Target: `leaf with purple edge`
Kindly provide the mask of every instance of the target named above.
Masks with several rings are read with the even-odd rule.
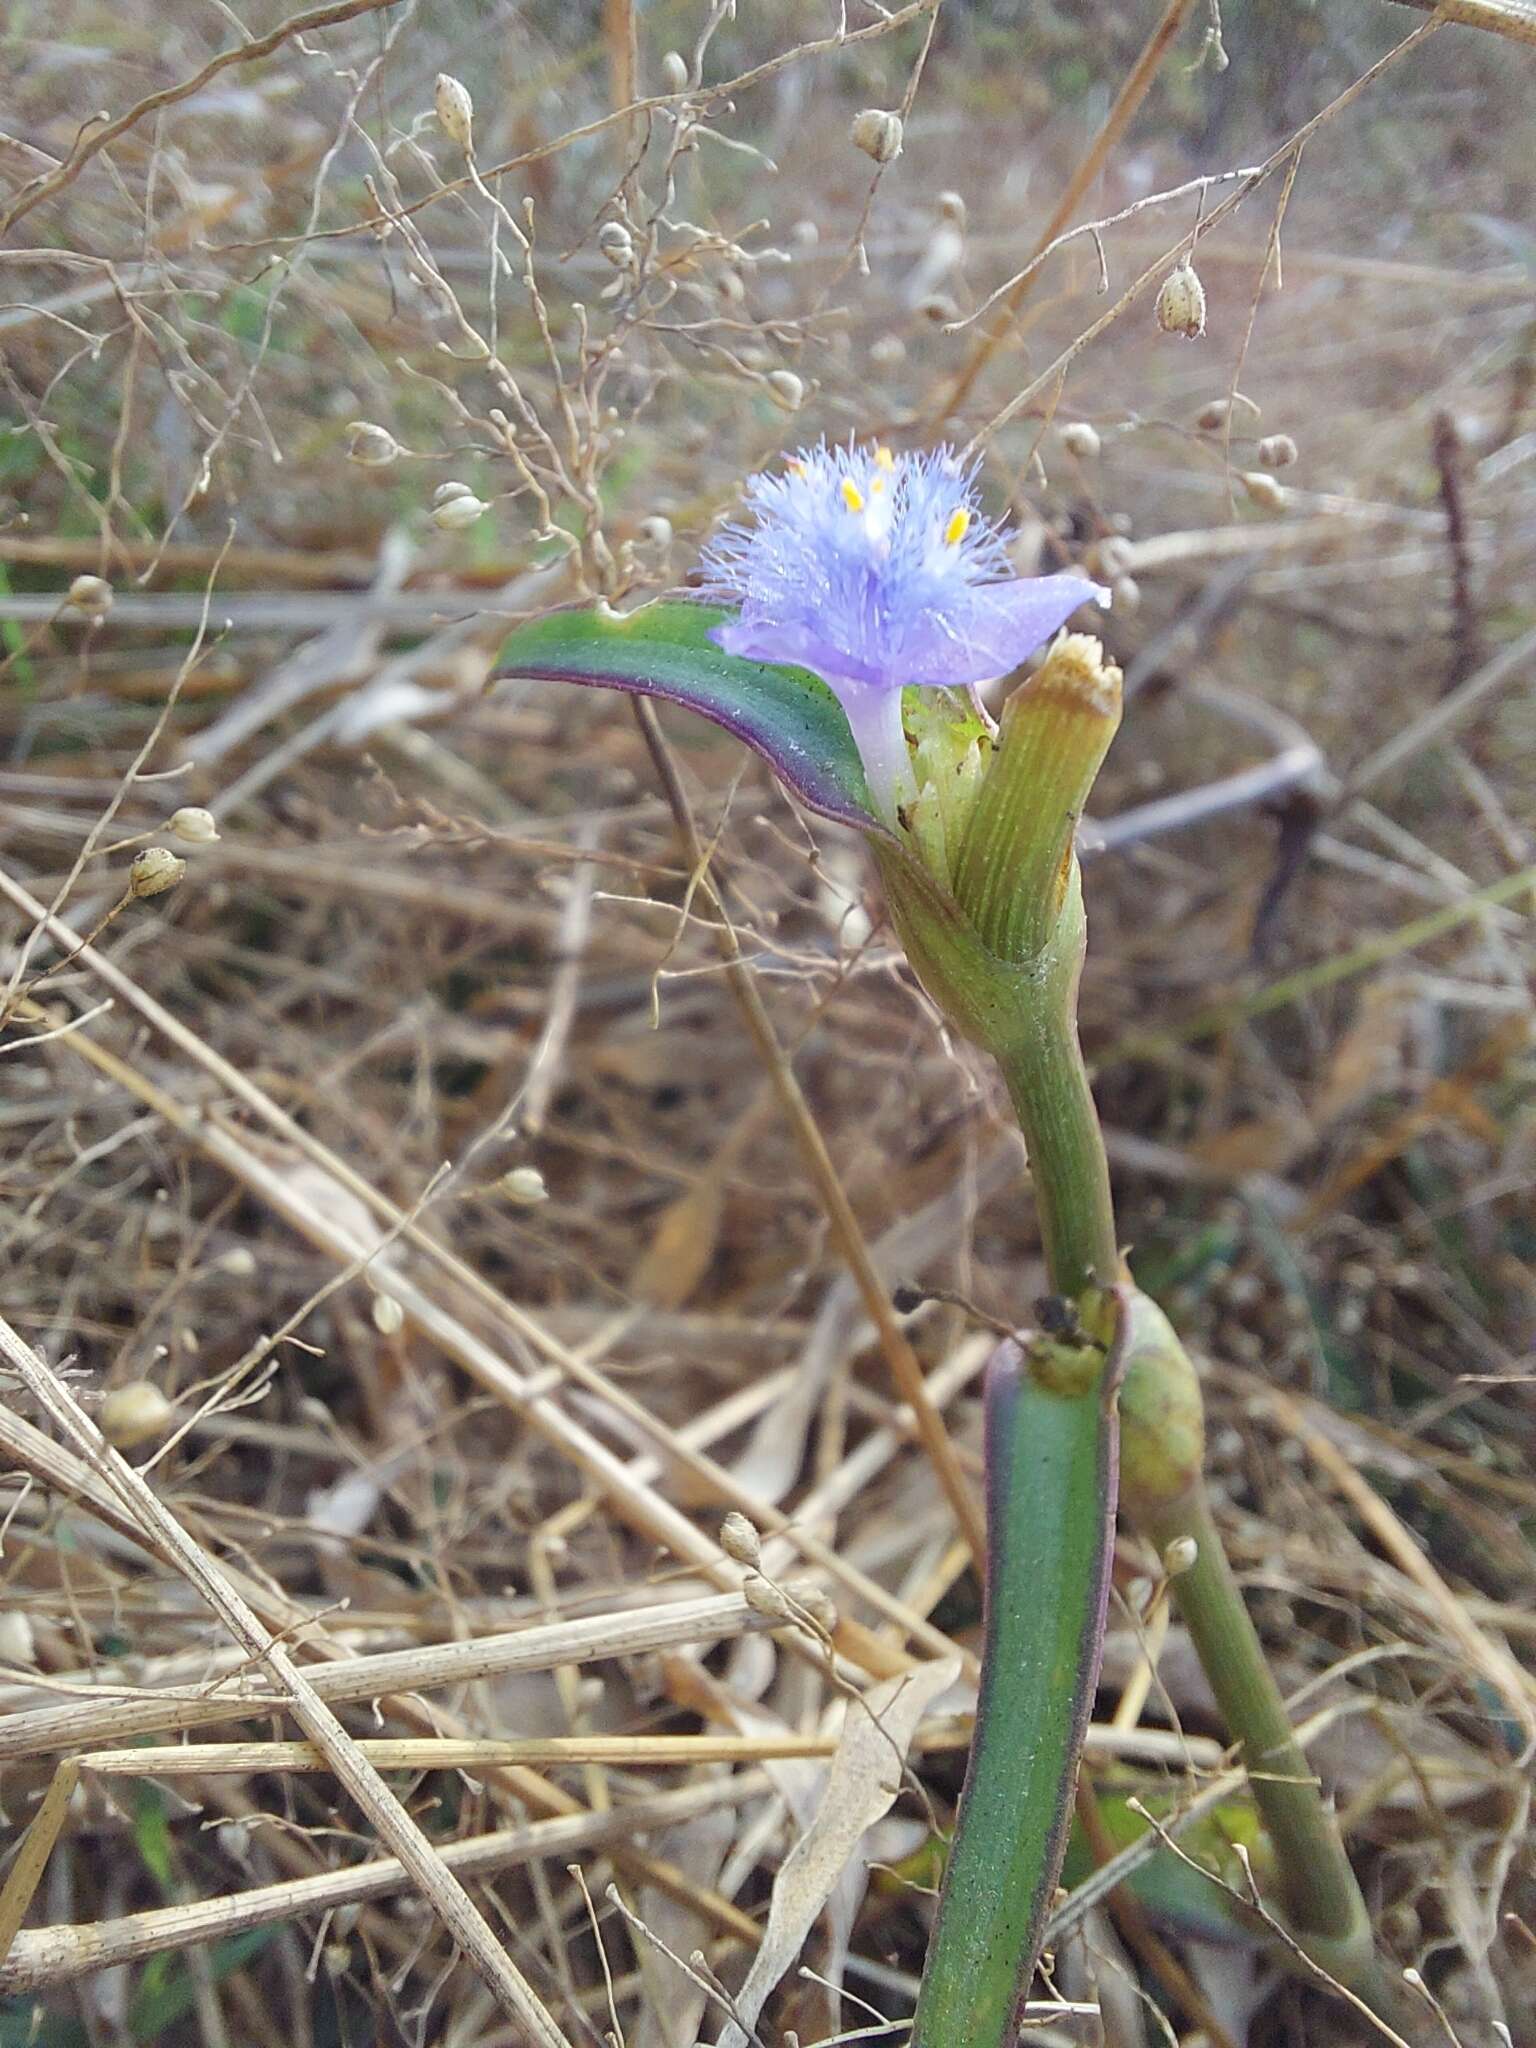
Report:
[[[1124,1301],[1111,1295],[1115,1342],[1077,1390],[1047,1385],[1012,1342],[1000,1346],[988,1367],[985,1404],[988,1525],[985,1640],[982,1686],[970,1759],[914,2024],[911,2048],[1012,2048],[1065,1851],[1077,1772],[1098,1677],[1115,1525],[1117,1437],[1114,1391],[1121,1360]]]
[[[709,638],[710,629],[735,616],[731,609],[684,600],[658,600],[623,615],[605,606],[557,610],[515,628],[501,646],[496,676],[561,681],[615,689],[682,704],[726,729],[761,755],[780,778],[811,810],[864,831],[885,831],[872,813],[864,771],[843,710],[827,685],[808,671],[727,654]]]

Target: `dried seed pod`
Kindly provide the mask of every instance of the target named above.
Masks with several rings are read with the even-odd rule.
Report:
[[[438,485],[433,492],[432,504],[435,508],[454,498],[473,496],[472,488],[460,480],[448,480]]]
[[[838,1619],[837,1607],[831,1597],[823,1588],[812,1586],[795,1588],[795,1597],[799,1607],[807,1617],[829,1636],[836,1630]]]
[[[967,217],[966,202],[961,194],[952,190],[946,190],[939,193],[935,202],[940,216],[963,231],[966,225]]]
[[[489,509],[488,505],[466,489],[461,489],[452,495],[439,498],[431,514],[432,522],[442,531],[460,531],[472,525]]]
[[[29,1667],[36,1663],[36,1655],[34,1633],[30,1615],[14,1607],[0,1614],[0,1664],[16,1667]]]
[[[1068,453],[1080,459],[1093,459],[1101,453],[1101,442],[1097,430],[1087,421],[1074,421],[1063,424],[1059,431],[1060,444]]]
[[[68,607],[91,619],[103,618],[111,609],[115,598],[112,585],[100,576],[86,574],[75,577],[69,587],[65,600]]]
[[[503,1196],[517,1207],[536,1207],[548,1199],[548,1191],[541,1172],[531,1165],[523,1165],[512,1169],[501,1176],[497,1184]]]
[[[133,1381],[111,1389],[103,1399],[98,1415],[99,1425],[108,1442],[118,1449],[126,1449],[163,1434],[173,1414],[172,1405],[158,1386],[148,1381]]]
[[[1099,574],[1111,582],[1129,573],[1132,559],[1132,550],[1129,542],[1122,537],[1115,535],[1107,535],[1099,541],[1094,551],[1094,557]]]
[[[1195,419],[1196,428],[1205,431],[1221,431],[1238,407],[1246,413],[1250,425],[1255,425],[1262,414],[1258,405],[1240,393],[1234,393],[1230,399],[1223,398],[1210,401],[1201,408]]]
[[[349,423],[347,429],[348,439],[347,456],[350,461],[364,467],[383,467],[394,463],[403,451],[393,436],[384,428],[373,422],[359,419]]]
[[[1286,492],[1273,476],[1264,471],[1242,472],[1240,479],[1249,500],[1265,511],[1277,511],[1283,509],[1287,500]]]
[[[738,1511],[733,1510],[724,1518],[719,1531],[720,1546],[734,1561],[755,1568],[760,1564],[762,1552],[759,1533],[748,1518]]]
[[[1265,436],[1258,442],[1256,452],[1258,463],[1267,470],[1276,470],[1288,467],[1297,461],[1299,452],[1296,442],[1291,436],[1280,433]]]
[[[792,1618],[791,1604],[781,1588],[755,1571],[748,1571],[744,1576],[742,1586],[743,1597],[754,1612],[774,1620],[784,1621]]]
[[[373,1296],[371,1312],[375,1327],[382,1335],[393,1336],[402,1329],[404,1321],[404,1311],[398,1300],[384,1292]]]
[[[1186,259],[1165,277],[1156,302],[1156,322],[1162,331],[1192,339],[1201,337],[1205,331],[1206,303],[1204,288],[1191,263]]]
[[[191,845],[208,845],[217,843],[220,837],[214,815],[204,807],[184,806],[177,809],[168,820],[168,831],[181,842]]]
[[[959,318],[959,307],[955,300],[947,294],[935,292],[925,296],[916,305],[915,310],[922,318],[934,325],[943,325]]]
[[[1111,587],[1112,603],[1116,612],[1130,615],[1140,608],[1142,595],[1140,585],[1130,575],[1123,575],[1115,579]]]
[[[617,269],[626,270],[632,266],[634,259],[633,239],[627,227],[617,220],[609,220],[600,228],[597,237],[598,248],[605,258]]]
[[[155,846],[144,849],[134,860],[129,869],[129,893],[138,900],[151,897],[175,887],[185,876],[187,863],[166,847]]]
[[[778,369],[769,373],[766,380],[769,391],[775,402],[783,410],[790,412],[798,410],[804,400],[805,388],[802,379],[793,372],[785,369]]]
[[[851,138],[857,148],[881,165],[889,164],[901,153],[903,140],[903,124],[899,115],[886,110],[870,108],[857,113],[851,125]]]
[[[219,1850],[236,1863],[244,1865],[249,1857],[252,1839],[252,1828],[249,1822],[241,1820],[229,1820],[219,1824],[212,1830]]]
[[[448,138],[468,153],[472,147],[473,103],[470,94],[460,81],[446,73],[439,73],[436,79],[434,93],[434,108],[439,125]]]
[[[669,93],[680,93],[686,90],[690,82],[688,65],[681,53],[672,49],[663,56],[660,67],[664,90]]]
[[[1180,1576],[1192,1568],[1198,1559],[1199,1549],[1197,1540],[1193,1536],[1185,1534],[1174,1538],[1167,1544],[1162,1553],[1163,1570],[1168,1578]]]
[[[218,1270],[228,1276],[242,1279],[254,1277],[258,1270],[258,1263],[254,1254],[248,1246],[238,1244],[220,1255],[215,1263]]]
[[[658,550],[663,550],[670,546],[674,537],[674,529],[671,521],[663,515],[655,514],[647,517],[640,522],[639,533],[642,540],[648,545]]]

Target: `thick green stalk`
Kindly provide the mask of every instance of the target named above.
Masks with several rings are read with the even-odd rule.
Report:
[[[981,1694],[959,1825],[950,1852],[938,1922],[923,1977],[911,2048],[994,2048],[1014,2039],[1066,1845],[1077,1765],[1096,1685],[1111,1553],[1115,1436],[1102,1355],[1082,1354],[1087,1367],[1082,1388],[1066,1396],[1043,1385],[1015,1345],[1004,1344],[989,1367],[987,1393],[987,1625]]]
[[[1229,1728],[1237,1738],[1255,1798],[1272,1844],[1285,1915],[1296,1938],[1329,1971],[1357,1990],[1366,1988],[1375,1958],[1369,1917],[1335,1823],[1297,1740],[1212,1517],[1202,1481],[1179,1498],[1140,1518],[1144,1533],[1162,1550],[1179,1538],[1194,1541],[1195,1561],[1172,1580],[1172,1593]]]
[[[987,1409],[988,1544],[982,1692],[960,1811],[914,2025],[912,2048],[1001,2048],[1015,2038],[1065,1849],[1082,1745],[1096,1687],[1113,1541],[1118,1436],[1114,1397],[1124,1296],[1106,1297],[1120,1266],[1106,1162],[1076,1033],[1075,998],[1086,934],[1075,860],[1048,944],[1025,968],[1000,964],[962,979],[971,1013],[986,1024],[985,1042],[1001,1064],[1026,1139],[1051,1285],[1082,1311],[1084,1334],[1023,1356],[1007,1345],[989,1373]],[[907,893],[892,898],[920,963],[942,958],[952,995],[958,970],[941,933]]]
[[[1175,1333],[1153,1303],[1120,1283],[1121,1265],[1102,1135],[1079,1048],[1075,1005],[1087,934],[1072,829],[1119,718],[1119,678],[1094,643],[1068,635],[1008,706],[996,755],[976,798],[953,864],[951,892],[896,845],[876,848],[893,913],[912,963],[948,1018],[998,1060],[1026,1141],[1051,1286],[1091,1319],[1104,1290],[1117,1290],[1115,1363],[1087,1348],[1036,1346],[1006,1399],[988,1397],[988,1598],[981,1702],[956,1832],[916,2017],[912,2048],[1008,2048],[1035,1963],[1060,1862],[1102,1632],[1100,1601],[1115,1522],[1117,1432],[1122,1496],[1141,1529],[1160,1546],[1190,1536],[1195,1562],[1174,1580],[1174,1594],[1245,1762],[1273,1843],[1284,1911],[1307,1952],[1332,1975],[1373,2001],[1379,1989],[1368,1918],[1334,1821],[1309,1773],[1209,1514],[1202,1483],[1203,1419],[1199,1382]]]

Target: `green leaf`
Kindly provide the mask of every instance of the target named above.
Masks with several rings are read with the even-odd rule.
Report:
[[[683,704],[734,734],[763,757],[786,784],[811,810],[866,831],[882,830],[874,816],[860,758],[841,707],[826,684],[806,670],[729,656],[708,637],[710,629],[734,616],[728,609],[682,600],[660,600],[623,615],[603,606],[559,610],[515,628],[501,647],[496,676],[562,681],[611,688]]]
[[[1012,2048],[1066,1845],[1077,1769],[1096,1686],[1104,1624],[1115,1513],[1116,1420],[1106,1387],[1115,1365],[1105,1363],[1076,1390],[1053,1390],[1023,1363],[1018,1347],[1007,1342],[994,1356],[986,1380],[986,1445],[988,1516],[987,1605],[982,1685],[971,1757],[914,2024],[911,2048]]]

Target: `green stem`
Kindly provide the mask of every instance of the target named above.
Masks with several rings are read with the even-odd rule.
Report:
[[[986,1006],[989,1044],[1005,1075],[1028,1149],[1051,1285],[1082,1309],[1088,1338],[1021,1359],[1006,1345],[989,1370],[986,1449],[988,1516],[986,1619],[982,1690],[964,1791],[915,2021],[912,2048],[1000,2048],[1014,2040],[1060,1870],[1086,1729],[1097,1682],[1113,1543],[1118,1438],[1109,1355],[1096,1338],[1113,1336],[1117,1368],[1124,1297],[1104,1320],[1119,1263],[1107,1164],[1075,1027],[1075,998],[1086,930],[1074,861],[1052,943],[1028,973],[1014,975],[1004,1001]]]
[[[1103,1400],[1103,1357],[1094,1360],[1086,1387],[1068,1398],[1041,1385],[1013,1344],[1003,1345],[988,1370],[986,1412],[988,1533],[986,1637],[981,1694],[960,1817],[948,1860],[939,1917],[923,1977],[911,2048],[998,2048],[1017,2039],[1019,2008],[1028,1990],[1065,1849],[1078,1764],[1096,1686],[1112,1545],[1115,1442],[1112,1407]]]
[[[1117,1277],[1120,1261],[1108,1171],[1102,1138],[1074,1023],[1075,985],[1062,1002],[1052,1002],[1043,1014],[1024,1017],[1021,1037],[996,1055],[1026,1144],[1048,1273],[1055,1292],[1075,1301],[1094,1282],[1108,1287]]]
[[[1285,1912],[1291,1929],[1307,1950],[1320,1943],[1319,1962],[1357,1987],[1374,1958],[1369,1918],[1333,1816],[1326,1806],[1298,1741],[1212,1518],[1203,1484],[1199,1481],[1176,1501],[1140,1517],[1145,1534],[1163,1551],[1177,1538],[1192,1538],[1196,1547],[1194,1564],[1171,1580],[1171,1592],[1229,1727],[1238,1741],[1256,1801],[1273,1845]]]

